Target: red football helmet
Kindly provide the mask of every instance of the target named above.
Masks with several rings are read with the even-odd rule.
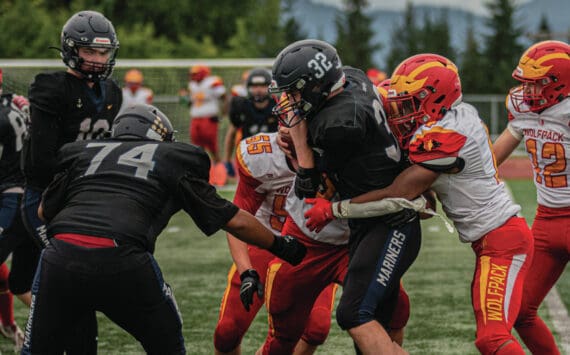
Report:
[[[413,56],[403,61],[395,70],[390,80],[390,86],[388,92],[388,121],[402,148],[407,150],[409,143],[409,139],[418,127],[429,122],[440,120],[451,108],[460,103],[462,98],[461,85],[457,68],[453,62],[442,56],[428,53]]]
[[[537,43],[528,48],[522,56],[512,75],[517,80],[521,82],[522,84],[510,90],[510,98],[514,109],[518,112],[540,112],[549,107],[556,104],[570,95],[570,46],[563,42],[550,40]]]
[[[192,67],[189,69],[190,80],[199,82],[211,74],[211,71],[209,67],[205,65],[196,65]]]

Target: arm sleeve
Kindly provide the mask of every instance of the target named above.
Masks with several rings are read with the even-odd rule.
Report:
[[[30,146],[31,164],[34,171],[39,172],[47,178],[46,184],[51,180],[57,162],[56,158],[60,138],[61,124],[60,116],[63,109],[62,103],[64,99],[59,93],[61,89],[52,87],[55,83],[49,83],[50,78],[40,74],[30,86],[29,97],[31,108],[31,131],[30,135],[31,139]]]

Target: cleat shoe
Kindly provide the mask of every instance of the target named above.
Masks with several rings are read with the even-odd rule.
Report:
[[[11,340],[14,344],[15,352],[20,352],[22,348],[24,341],[24,334],[20,328],[15,323],[8,326],[0,325],[0,333],[6,338]]]

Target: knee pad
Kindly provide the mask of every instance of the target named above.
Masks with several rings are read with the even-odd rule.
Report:
[[[231,320],[222,320],[217,324],[214,335],[214,343],[215,349],[221,352],[226,353],[232,351],[240,345],[243,333],[238,327],[236,323]]]
[[[322,308],[315,312],[315,309],[311,314],[311,316],[302,336],[303,340],[310,345],[317,346],[323,344],[328,336],[330,330],[331,320],[330,310]]]
[[[347,330],[368,322],[374,320],[374,315],[370,313],[360,312],[345,305],[341,302],[337,307],[336,314],[337,323],[343,330]]]

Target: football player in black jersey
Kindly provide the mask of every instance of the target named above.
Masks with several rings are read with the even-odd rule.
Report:
[[[275,110],[283,124],[290,127],[299,164],[295,189],[299,198],[314,197],[320,183],[321,172],[325,172],[333,182],[342,199],[353,197],[376,188],[388,186],[405,167],[397,142],[387,123],[381,100],[371,82],[361,70],[343,66],[335,48],[325,42],[316,40],[302,40],[294,43],[282,50],[275,60],[272,73],[274,82],[269,91],[282,96]],[[341,327],[349,332],[361,352],[367,354],[404,352],[401,348],[391,341],[384,328],[388,326],[398,294],[400,278],[416,258],[420,247],[421,234],[418,215],[409,209],[387,216],[350,221],[351,233],[349,242],[350,262],[342,296],[337,309],[337,321]]]
[[[23,218],[27,229],[37,243],[43,247],[47,244],[46,227],[38,217],[37,212],[42,192],[53,178],[58,149],[66,143],[81,140],[99,139],[109,130],[122,102],[122,92],[118,85],[108,77],[112,72],[119,43],[112,23],[100,13],[92,11],[81,11],[70,17],[63,27],[61,34],[61,57],[67,67],[66,71],[38,74],[29,88],[31,123],[29,138],[25,143],[23,165],[26,181],[26,185],[23,200]],[[97,324],[94,312],[84,326],[78,327],[69,334],[70,347],[67,352],[78,353],[96,353],[96,342]],[[78,337],[74,331],[83,333]]]
[[[167,224],[171,216],[183,208],[205,234],[210,235],[222,228],[244,241],[266,249],[294,265],[300,263],[307,251],[295,238],[275,236],[251,215],[220,197],[209,183],[210,159],[201,147],[173,142],[173,129],[167,117],[154,106],[140,104],[126,108],[114,121],[111,139],[100,141],[84,141],[67,144],[60,150],[56,177],[44,193],[40,213],[48,223],[47,234],[51,241],[42,254],[33,285],[33,302],[27,327],[24,351],[31,353],[50,353],[61,349],[61,329],[67,324],[75,324],[77,319],[94,310],[100,311],[135,337],[149,354],[185,354],[181,320],[171,289],[164,281],[160,269],[152,255],[157,237]]]
[[[31,286],[39,255],[39,250],[28,235],[22,223],[20,210],[20,206],[24,184],[24,178],[19,167],[20,157],[24,137],[27,131],[26,127],[28,103],[25,97],[8,93],[2,94],[2,73],[0,68],[0,227],[0,264],[4,263],[12,252],[12,260],[10,274],[0,280],[0,293],[4,303],[9,296],[9,304],[0,305],[5,311],[12,312],[12,296],[10,292],[15,295],[24,303],[29,306],[31,302]],[[23,334],[15,323],[7,324],[10,320],[4,318],[5,314],[3,314],[0,332],[14,341],[17,349],[22,347]]]
[[[262,68],[255,68],[250,71],[246,81],[247,97],[235,96],[231,98],[229,113],[230,123],[224,141],[225,152],[224,161],[229,176],[235,176],[235,172],[231,160],[236,143],[236,136],[239,140],[244,139],[259,133],[277,132],[278,122],[277,117],[273,115],[272,111],[276,103],[269,94],[268,89],[272,79],[269,70]]]

